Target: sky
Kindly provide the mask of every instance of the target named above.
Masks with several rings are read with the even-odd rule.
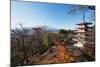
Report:
[[[11,29],[16,29],[14,28],[19,27],[19,23],[22,23],[24,27],[34,27],[43,26],[47,26],[58,29],[74,29],[77,23],[78,23],[82,22],[83,18],[82,20],[82,14],[72,15],[68,14],[68,13],[70,10],[72,5],[66,4],[49,3],[47,3],[34,2],[16,1],[11,1]],[[89,12],[87,12],[86,15],[89,15]],[[87,19],[86,19],[87,21],[89,20]]]

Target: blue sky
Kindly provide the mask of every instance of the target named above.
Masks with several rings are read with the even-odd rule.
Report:
[[[82,14],[72,15],[68,14],[68,12],[70,9],[72,5],[62,4],[47,3],[31,2],[14,1],[13,1],[11,1],[11,29],[13,29],[17,27],[19,27],[19,23],[21,22],[22,23],[24,27],[32,27],[41,26],[45,26],[45,25],[50,27],[60,29],[60,28],[65,29],[74,29],[75,25],[76,24],[82,21]],[[87,12],[87,16],[89,13],[90,12]]]

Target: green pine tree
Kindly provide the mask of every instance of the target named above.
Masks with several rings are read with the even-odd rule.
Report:
[[[49,34],[47,33],[46,32],[44,39],[44,43],[46,48],[48,48],[50,46],[51,42],[51,38]]]

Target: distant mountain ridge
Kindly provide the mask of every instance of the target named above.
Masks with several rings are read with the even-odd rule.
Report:
[[[55,33],[59,31],[59,29],[54,28],[47,26],[39,26],[37,27],[24,27],[23,29],[19,28],[14,29],[15,31],[17,29],[18,31],[23,32],[24,29],[28,35],[30,35],[34,32],[36,31],[32,29],[35,28],[40,28],[45,31],[48,32],[50,32]]]

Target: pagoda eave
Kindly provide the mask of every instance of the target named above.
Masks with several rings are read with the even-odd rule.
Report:
[[[83,23],[79,23],[75,25],[82,25],[86,24],[91,25],[93,23],[85,22],[81,22]]]

